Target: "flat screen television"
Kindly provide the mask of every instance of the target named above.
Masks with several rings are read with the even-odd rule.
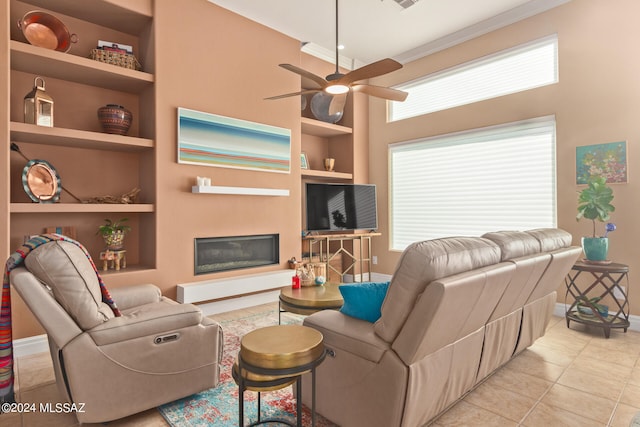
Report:
[[[340,184],[318,183],[306,183],[306,231],[372,230],[377,229],[376,186],[371,184]]]

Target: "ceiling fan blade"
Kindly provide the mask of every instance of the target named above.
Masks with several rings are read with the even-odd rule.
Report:
[[[351,85],[351,89],[355,91],[364,93],[373,96],[389,100],[402,102],[407,99],[408,93],[403,91],[386,87],[364,84]]]
[[[346,101],[347,97],[347,93],[343,94],[337,95],[332,95],[332,99],[329,105],[328,113],[331,117],[335,114],[343,111]]]
[[[298,67],[291,64],[279,64],[279,66],[287,70],[295,73],[317,84],[319,89],[323,89],[327,85],[327,81],[323,78],[308,71]]]
[[[319,89],[307,89],[297,92],[290,93],[264,98],[266,100],[274,100],[279,99],[296,96],[301,95],[305,95],[305,94],[318,92],[321,90]]]
[[[348,73],[337,81],[341,84],[349,85],[351,83],[383,75],[402,68],[402,64],[390,58],[386,58],[359,68]]]

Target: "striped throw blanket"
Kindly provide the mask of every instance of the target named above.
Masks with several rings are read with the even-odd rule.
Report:
[[[26,257],[36,248],[44,244],[54,241],[66,241],[75,244],[83,251],[96,273],[102,294],[102,301],[111,307],[115,316],[121,316],[120,312],[110,295],[91,257],[85,248],[78,242],[65,236],[57,234],[44,234],[33,237],[11,255],[7,260],[3,276],[1,305],[0,310],[0,402],[14,402],[13,350],[12,339],[10,286],[10,272],[15,268],[23,264]]]

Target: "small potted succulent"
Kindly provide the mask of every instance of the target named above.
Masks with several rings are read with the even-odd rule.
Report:
[[[98,234],[102,236],[107,246],[107,250],[121,250],[123,247],[124,236],[131,230],[130,226],[124,224],[129,218],[123,218],[117,221],[113,221],[110,219],[105,219],[105,223],[98,227]]]
[[[608,233],[617,229],[614,223],[607,223],[605,227],[605,232],[603,236],[596,236],[596,221],[603,222],[607,222],[610,218],[610,214],[615,211],[615,207],[611,203],[614,197],[612,189],[606,185],[606,178],[602,177],[594,177],[589,181],[588,186],[579,193],[578,204],[578,212],[576,220],[583,218],[591,220],[593,224],[593,229],[592,236],[582,238],[582,246],[587,260],[601,262],[607,260],[608,248]]]

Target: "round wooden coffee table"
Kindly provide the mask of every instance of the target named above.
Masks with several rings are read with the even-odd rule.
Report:
[[[304,315],[308,315],[323,310],[331,309],[336,310],[341,308],[344,302],[340,292],[338,288],[339,284],[331,283],[325,283],[325,285],[302,287],[295,289],[289,286],[281,289],[279,300],[279,325],[281,322],[280,314],[283,312],[289,312]]]
[[[258,420],[250,425],[276,422],[291,425],[287,420],[278,419],[260,420],[260,392],[279,389],[296,382],[297,427],[302,425],[302,398],[301,376],[311,371],[312,377],[312,423],[315,427],[315,369],[324,359],[326,355],[322,334],[315,329],[300,325],[277,325],[258,329],[248,333],[242,337],[236,365],[234,365],[233,376],[239,387],[239,425],[244,426],[244,390],[253,390],[258,392]]]

